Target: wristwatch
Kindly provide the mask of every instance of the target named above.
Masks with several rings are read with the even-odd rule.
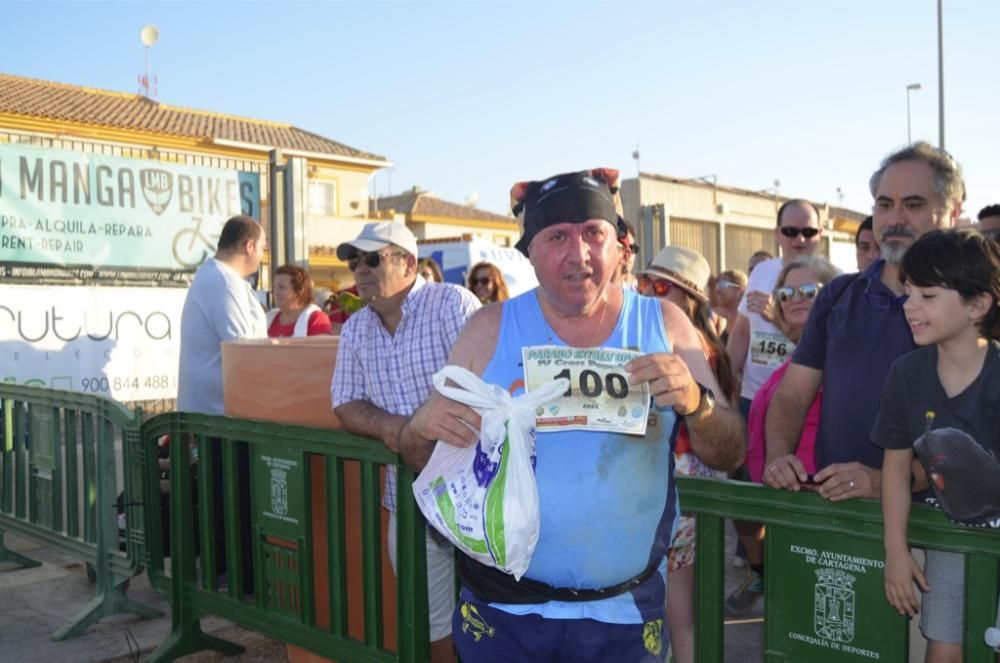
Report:
[[[716,401],[714,393],[712,390],[698,383],[700,391],[700,399],[696,408],[691,412],[684,414],[678,412],[677,414],[689,422],[696,422],[710,415],[714,410]]]

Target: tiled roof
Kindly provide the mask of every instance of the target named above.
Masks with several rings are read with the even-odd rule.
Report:
[[[384,157],[356,149],[287,124],[172,106],[134,94],[108,91],[21,77],[0,73],[0,112],[53,120],[75,122],[117,129],[136,130],[188,138],[217,139],[312,152],[356,159],[387,161]]]
[[[394,209],[396,213],[413,216],[435,216],[467,220],[512,223],[516,222],[515,218],[495,214],[466,205],[449,202],[436,197],[429,192],[412,189],[404,193],[392,196],[381,197],[370,201],[370,211],[383,210]]]

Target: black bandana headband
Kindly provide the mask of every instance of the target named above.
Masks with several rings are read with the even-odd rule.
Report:
[[[603,219],[615,226],[617,234],[622,234],[625,225],[617,210],[614,197],[618,187],[608,181],[617,178],[617,171],[599,169],[557,175],[542,181],[535,181],[516,184],[512,190],[513,211],[516,216],[523,211],[524,216],[522,236],[515,247],[527,257],[528,246],[535,235],[544,228],[561,223],[582,223],[592,219]]]

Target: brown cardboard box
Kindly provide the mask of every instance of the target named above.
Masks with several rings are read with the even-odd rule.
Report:
[[[225,413],[230,416],[290,423],[316,427],[337,429],[342,428],[331,407],[330,389],[340,336],[314,336],[303,338],[283,338],[228,341],[222,344],[223,383]]]

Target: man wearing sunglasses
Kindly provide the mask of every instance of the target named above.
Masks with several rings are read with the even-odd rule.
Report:
[[[768,411],[766,423],[766,458],[763,480],[772,487],[796,490],[808,479],[801,463],[794,455],[807,412],[819,388],[823,387],[823,406],[815,448],[817,473],[814,478],[822,496],[833,501],[859,497],[880,498],[882,450],[870,442],[869,436],[878,411],[881,388],[890,367],[897,358],[916,347],[903,312],[904,288],[899,277],[899,266],[906,251],[919,236],[933,229],[951,227],[959,216],[965,191],[961,168],[949,154],[921,141],[886,157],[869,182],[874,199],[873,229],[880,248],[880,259],[859,274],[841,276],[829,283],[818,295],[803,336]],[[925,487],[919,479],[914,489]]]
[[[345,261],[355,277],[358,295],[367,305],[349,318],[342,328],[331,392],[333,409],[346,430],[382,441],[389,450],[399,451],[398,441],[403,424],[432,391],[432,375],[444,366],[459,333],[468,319],[480,306],[472,292],[452,284],[428,283],[417,272],[417,239],[404,224],[392,222],[367,223],[358,237],[337,247],[337,257]],[[432,663],[455,661],[451,638],[451,614],[454,608],[454,548],[431,527],[426,536],[431,652]],[[390,558],[395,568],[396,552],[396,499],[413,499],[411,495],[397,496],[395,467],[388,467],[382,505],[390,512],[388,543]]]
[[[759,263],[750,275],[745,292],[737,310],[739,314],[729,334],[727,349],[735,371],[742,373],[741,410],[746,417],[755,393],[775,369],[786,360],[794,347],[772,323],[773,307],[772,292],[782,267],[798,257],[815,254],[822,234],[818,209],[810,201],[795,199],[785,202],[778,211],[775,236],[781,251],[781,256]]]
[[[639,247],[636,242],[635,232],[631,223],[622,219],[626,231],[618,236],[618,244],[621,254],[622,265],[612,278],[612,282],[633,290],[637,289],[637,279],[633,272],[636,258],[638,254]]]
[[[679,416],[685,419],[695,453],[709,466],[730,471],[742,460],[745,445],[740,415],[713,396],[719,389],[692,324],[677,306],[612,284],[611,278],[621,266],[619,213],[614,202],[618,171],[597,168],[514,185],[511,194],[515,214],[523,214],[523,234],[516,247],[530,259],[539,286],[501,304],[486,305],[465,327],[449,360],[517,397],[528,384],[544,384],[567,373],[572,388],[540,412],[535,421],[535,473],[540,509],[539,535],[527,571],[519,580],[460,553],[461,609],[455,614],[454,640],[464,661],[572,660],[581,662],[664,661],[668,644],[663,641],[666,551],[678,506],[670,459]],[[465,405],[434,393],[402,429],[401,452],[408,465],[423,469],[437,443],[468,447],[478,444],[481,416]],[[544,355],[606,357],[598,361],[567,363],[546,360]]]

